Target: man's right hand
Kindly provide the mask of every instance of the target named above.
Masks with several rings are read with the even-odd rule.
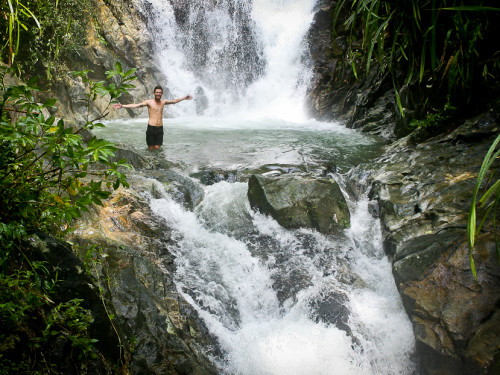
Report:
[[[114,109],[118,109],[122,108],[122,104],[118,103],[116,104],[114,104],[112,105]]]

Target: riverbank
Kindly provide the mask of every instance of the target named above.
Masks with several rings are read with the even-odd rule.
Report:
[[[383,155],[374,162],[359,166],[348,175],[355,177],[369,172],[369,177],[354,184],[354,189],[368,189],[372,204],[372,213],[381,220],[385,253],[391,258],[394,278],[414,330],[421,374],[492,374],[500,367],[499,350],[500,340],[499,321],[500,271],[491,221],[487,223],[477,240],[474,256],[479,280],[474,280],[470,267],[466,236],[467,218],[479,168],[488,149],[500,130],[499,106],[491,110],[465,121],[454,131],[434,137],[420,143],[414,143],[415,134],[394,142]]]

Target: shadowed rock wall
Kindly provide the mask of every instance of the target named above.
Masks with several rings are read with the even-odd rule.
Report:
[[[358,128],[365,132],[378,135],[387,140],[393,140],[398,131],[395,127],[396,104],[393,98],[392,82],[388,74],[382,74],[377,66],[373,66],[366,78],[356,79],[351,64],[347,59],[347,52],[350,38],[354,38],[353,47],[357,46],[361,49],[362,40],[361,29],[359,35],[351,35],[345,29],[343,23],[349,16],[349,6],[344,6],[340,14],[335,14],[336,0],[323,0],[318,2],[317,8],[311,28],[307,37],[314,68],[314,75],[307,98],[307,105],[311,114],[319,119],[328,120],[334,119],[344,122],[348,128]],[[358,77],[364,76],[363,66],[359,66]],[[335,17],[337,21],[334,28]]]
[[[483,159],[493,140],[500,130],[500,111],[488,112],[469,120],[450,134],[438,136],[418,145],[413,144],[411,136],[404,138],[390,146],[386,153],[374,163],[358,167],[357,170],[371,170],[371,178],[356,187],[370,191],[372,214],[380,217],[385,251],[392,260],[393,274],[405,308],[414,328],[421,374],[494,374],[500,367],[500,268],[495,248],[493,229],[490,221],[478,238],[474,256],[478,277],[476,282],[471,271],[466,235],[467,217],[478,172]],[[355,181],[356,169],[351,175]]]

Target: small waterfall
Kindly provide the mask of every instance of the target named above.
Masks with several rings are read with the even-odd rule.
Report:
[[[167,220],[172,229],[175,245],[170,249],[176,256],[177,273],[175,281],[179,290],[198,311],[210,330],[217,336],[225,357],[215,359],[223,373],[256,375],[269,374],[388,374],[414,374],[412,361],[413,341],[410,324],[401,306],[394,283],[390,276],[390,264],[382,252],[379,223],[368,214],[368,199],[350,203],[353,212],[352,225],[345,238],[324,236],[311,230],[290,231],[280,227],[274,220],[252,211],[246,198],[247,184],[221,182],[205,188],[205,198],[194,212],[187,211],[166,194],[161,199],[152,199],[151,206],[155,213]]]
[[[174,97],[190,91],[195,97],[198,114],[223,116],[232,115],[236,117],[276,117],[295,120],[305,118],[302,104],[310,73],[310,65],[304,39],[313,16],[312,10],[316,0],[290,0],[286,1],[266,0],[239,0],[172,2],[157,0],[143,0],[144,11],[150,20],[150,31],[156,47],[157,60],[168,81],[166,85]],[[183,108],[172,109],[180,115]]]

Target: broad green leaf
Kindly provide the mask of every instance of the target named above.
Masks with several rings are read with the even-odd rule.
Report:
[[[46,101],[43,105],[43,107],[54,107],[54,106],[57,101],[57,99],[50,99]]]

